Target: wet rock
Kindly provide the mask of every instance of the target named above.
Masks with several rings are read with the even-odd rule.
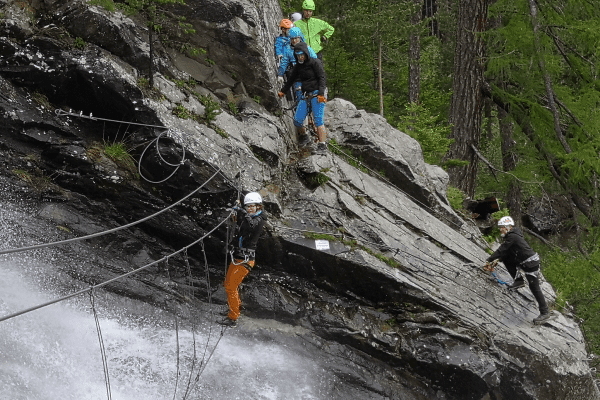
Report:
[[[527,223],[536,233],[556,233],[564,229],[564,222],[573,218],[573,209],[568,200],[563,197],[552,196],[546,197],[539,198],[530,198],[525,217]]]
[[[224,220],[232,203],[247,191],[261,191],[271,215],[257,251],[257,264],[242,288],[245,316],[281,321],[300,327],[317,350],[336,349],[345,360],[338,370],[343,382],[355,387],[358,398],[405,398],[572,400],[600,398],[590,374],[583,335],[574,320],[561,315],[545,325],[533,326],[530,321],[538,314],[530,291],[507,292],[479,268],[488,256],[479,244],[480,235],[450,210],[444,195],[447,176],[438,167],[425,165],[417,142],[386,124],[380,117],[361,111],[341,99],[327,103],[326,125],[334,139],[363,158],[360,165],[335,152],[305,160],[300,157],[288,122],[268,113],[264,107],[246,107],[236,116],[224,109],[210,121],[178,118],[172,111],[179,104],[202,111],[189,94],[157,75],[165,96],[145,96],[138,87],[134,63],[143,62],[143,34],[126,44],[106,44],[100,36],[126,38],[139,30],[128,20],[82,4],[47,2],[48,6],[69,8],[68,29],[81,29],[90,42],[83,51],[69,48],[56,38],[0,39],[2,146],[6,168],[0,171],[4,193],[20,193],[40,211],[39,229],[56,230],[56,224],[67,225],[71,232],[59,231],[66,236],[96,232],[137,221],[159,211],[197,189],[193,197],[129,231],[76,244],[64,251],[90,256],[88,266],[64,263],[67,274],[88,284],[102,281],[188,246]],[[261,3],[261,9],[246,1],[227,2],[202,0],[184,7],[198,30],[196,41],[205,45],[221,72],[202,78],[228,89],[241,79],[249,96],[261,93],[272,98],[272,41],[278,2]],[[207,275],[215,282],[222,282],[226,232],[223,226],[183,254],[110,286],[108,290],[156,304],[186,303],[192,291],[203,302],[213,290],[216,302],[225,303],[223,288],[200,283]],[[26,154],[40,154],[35,166],[49,174],[64,193],[43,202],[9,171],[23,165]],[[133,153],[143,175],[139,179],[101,157],[85,156],[95,142],[126,137],[134,146]],[[31,100],[36,89],[56,108],[81,110],[82,114],[56,115]],[[549,284],[541,285],[550,303],[556,296]],[[94,27],[81,26],[74,16],[99,23]],[[127,53],[129,45],[138,47],[117,63],[114,54]],[[307,185],[305,175],[320,174],[322,179]],[[124,122],[105,123],[85,116],[90,115]],[[51,128],[52,140],[35,138]],[[385,180],[365,169],[385,170]],[[498,278],[508,280],[506,271],[498,266]],[[180,59],[182,68],[194,68],[188,60]],[[126,121],[151,125],[124,127]],[[327,249],[318,247],[316,240],[328,241]],[[203,95],[214,96],[210,88],[203,87]]]

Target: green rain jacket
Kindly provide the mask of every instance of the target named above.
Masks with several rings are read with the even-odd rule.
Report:
[[[305,38],[306,43],[318,54],[322,49],[321,42],[321,35],[328,38],[333,34],[334,28],[326,22],[316,18],[312,17],[307,20],[302,19],[293,23],[296,27],[300,28]]]

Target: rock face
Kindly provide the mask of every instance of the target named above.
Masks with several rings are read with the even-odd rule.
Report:
[[[97,282],[162,257],[192,242],[220,223],[240,191],[260,190],[272,218],[257,253],[260,269],[250,275],[244,289],[245,315],[295,324],[344,349],[358,365],[382,365],[382,375],[365,382],[358,371],[344,370],[343,380],[347,385],[359,384],[375,398],[446,399],[600,399],[587,362],[584,338],[574,320],[561,314],[543,326],[532,326],[531,321],[538,313],[534,298],[526,288],[511,294],[479,268],[487,256],[478,229],[455,215],[444,196],[448,178],[442,169],[424,163],[419,144],[378,117],[337,98],[326,106],[326,126],[333,141],[328,155],[310,157],[297,147],[289,127],[290,115],[275,116],[254,101],[241,108],[212,110],[221,88],[233,88],[238,82],[222,71],[235,72],[247,91],[268,98],[273,89],[271,46],[280,13],[277,2],[266,1],[257,8],[252,2],[193,1],[177,10],[187,15],[197,29],[196,39],[221,67],[214,69],[182,55],[162,58],[163,72],[195,77],[198,86],[180,85],[156,74],[156,90],[136,86],[147,55],[147,38],[138,24],[120,14],[74,2],[42,2],[46,15],[62,15],[42,26],[33,25],[10,4],[10,17],[1,21],[3,36],[0,40],[0,125],[3,182],[39,205],[39,218],[66,228],[75,237],[139,220],[177,201],[206,182],[205,186],[182,204],[115,237],[94,239],[93,243],[118,255],[109,263],[90,261],[91,267],[75,267],[67,273],[86,282]],[[161,305],[168,298],[182,305],[189,301],[181,288],[192,289],[198,302],[209,293],[199,278],[206,272],[198,266],[190,279],[184,258],[174,256],[167,267],[154,268],[107,289]],[[221,228],[205,240],[210,275],[222,280],[225,230]],[[106,146],[122,141],[129,146],[139,169],[107,153]],[[83,50],[72,47],[63,32],[84,38],[87,43]],[[188,251],[193,261],[204,260],[198,248]],[[549,284],[543,283],[544,293],[551,302],[555,295]],[[224,303],[224,292],[217,288],[212,297]],[[329,248],[317,248],[317,240],[326,240]],[[161,268],[167,268],[169,278],[161,277]],[[498,279],[510,279],[501,270]]]

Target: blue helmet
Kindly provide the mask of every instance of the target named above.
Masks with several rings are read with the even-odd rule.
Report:
[[[300,37],[302,41],[305,41],[304,37],[301,30],[297,27],[294,27],[290,29],[288,33],[288,37],[291,39],[296,37]]]

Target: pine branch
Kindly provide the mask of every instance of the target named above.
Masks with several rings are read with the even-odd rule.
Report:
[[[544,144],[537,137],[528,115],[529,106],[524,102],[517,105],[517,108],[521,108],[523,112],[511,112],[510,106],[510,102],[505,100],[501,93],[504,93],[498,88],[493,89],[489,82],[484,81],[482,87],[482,93],[490,98],[500,107],[512,116],[514,121],[518,124],[523,132],[534,145],[540,154],[546,161],[548,169],[551,174],[565,191],[567,192],[576,206],[582,213],[591,222],[593,226],[599,226],[600,222],[597,217],[593,215],[591,208],[583,199],[576,194],[576,190],[569,185],[565,178],[558,172],[560,167],[555,164],[553,156],[545,148]]]
[[[568,114],[576,125],[578,125],[587,136],[588,139],[591,140],[592,136],[588,131],[584,129],[584,124],[580,121],[578,119],[568,107],[555,96],[555,100],[558,105]]]
[[[487,165],[491,172],[497,182],[499,182],[495,171],[497,170],[478,150],[472,143],[470,146],[478,157]]]
[[[535,51],[540,69],[544,77],[544,82],[548,97],[548,104],[552,112],[554,119],[554,125],[556,136],[567,154],[573,153],[560,127],[560,115],[556,107],[554,100],[555,96],[551,81],[550,76],[546,68],[544,60],[540,52],[539,26],[537,18],[537,10],[535,0],[529,0],[531,17],[533,26]]]
[[[553,26],[547,26],[548,29],[544,30],[547,35],[552,38],[556,45],[559,51],[565,60],[571,67],[573,69],[575,69],[568,58],[561,45],[566,46],[570,51],[581,59],[589,64],[595,71],[595,64],[591,61],[586,58],[573,48],[569,46],[552,30]],[[581,77],[585,79],[586,78],[580,75]]]

